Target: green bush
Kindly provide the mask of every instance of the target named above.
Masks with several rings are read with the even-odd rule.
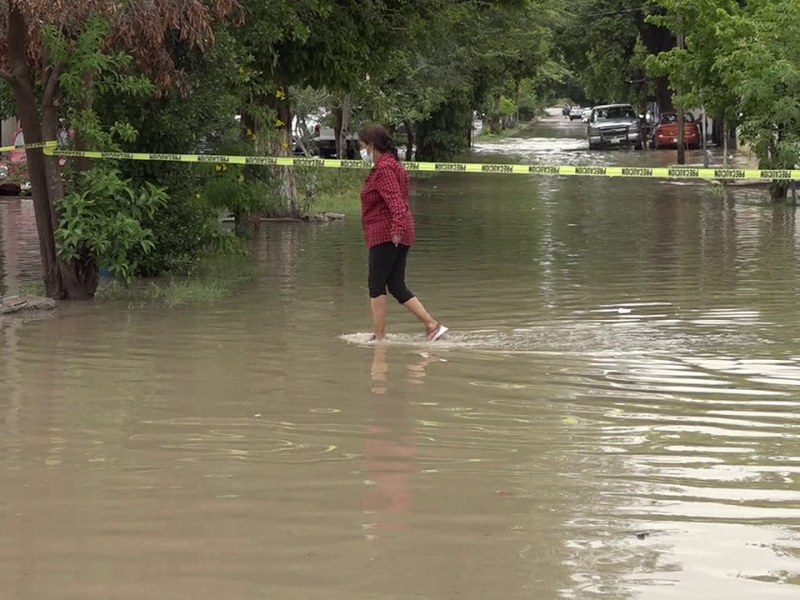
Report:
[[[182,274],[190,273],[202,258],[224,254],[238,254],[242,252],[241,242],[234,233],[223,229],[220,224],[219,210],[205,199],[200,191],[191,192],[185,188],[171,194],[170,202],[156,210],[151,218],[146,219],[144,223],[152,232],[154,247],[153,251],[145,255],[134,249],[132,255],[138,266],[138,275],[145,277],[158,276],[166,272]]]
[[[59,227],[55,233],[59,255],[67,261],[78,261],[108,268],[123,281],[130,282],[137,273],[139,267],[138,258],[148,256],[155,247],[153,232],[146,224],[147,219],[152,221],[158,209],[167,206],[168,196],[165,189],[150,183],[134,186],[130,179],[123,179],[120,172],[116,167],[105,164],[79,174],[77,181],[82,191],[73,191],[65,195],[58,205]]]

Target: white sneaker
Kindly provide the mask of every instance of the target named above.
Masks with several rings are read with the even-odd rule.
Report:
[[[434,342],[440,339],[446,334],[449,329],[443,325],[439,324],[437,328],[427,334],[427,342]]]

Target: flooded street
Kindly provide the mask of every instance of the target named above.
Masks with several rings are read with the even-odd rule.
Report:
[[[54,318],[0,321],[0,598],[14,600],[495,599],[795,599],[800,592],[800,330],[797,314],[799,243],[795,209],[753,205],[742,190],[728,200],[697,184],[650,180],[445,173],[411,180],[419,239],[409,258],[409,285],[436,317],[453,329],[444,341],[426,345],[412,318],[390,302],[388,343],[377,348],[364,344],[370,325],[366,285],[366,253],[358,219],[326,225],[290,224],[265,227],[256,252],[261,274],[257,281],[217,305],[170,309],[130,307],[123,303],[62,306]],[[475,160],[650,165],[673,163],[675,152],[588,152],[583,125],[550,118],[521,137],[478,146]],[[0,292],[36,278],[40,268],[30,201],[0,198]]]

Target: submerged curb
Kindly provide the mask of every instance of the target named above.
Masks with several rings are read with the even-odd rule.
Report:
[[[56,302],[50,298],[28,295],[22,296],[18,295],[10,296],[0,297],[0,316],[18,313],[24,311],[49,311],[56,309]]]

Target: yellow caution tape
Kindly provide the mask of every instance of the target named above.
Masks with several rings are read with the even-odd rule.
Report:
[[[788,170],[766,170],[731,168],[702,168],[682,166],[657,167],[609,166],[587,166],[531,164],[461,163],[405,161],[404,166],[410,172],[492,173],[503,174],[526,174],[556,176],[620,177],[627,178],[756,180],[765,181],[780,180],[789,181],[800,181],[800,169]],[[25,147],[43,147],[46,155],[113,160],[160,161],[196,163],[351,169],[370,169],[372,164],[359,160],[350,160],[292,157],[248,156],[189,154],[80,151],[57,149],[57,142],[46,142]],[[5,152],[15,147],[3,147],[0,151]]]
[[[40,143],[35,143],[27,144],[23,146],[8,146],[0,147],[0,152],[4,153],[9,152],[15,150],[24,150],[27,148],[45,148],[50,146],[55,147],[57,144],[57,142],[42,142]]]

